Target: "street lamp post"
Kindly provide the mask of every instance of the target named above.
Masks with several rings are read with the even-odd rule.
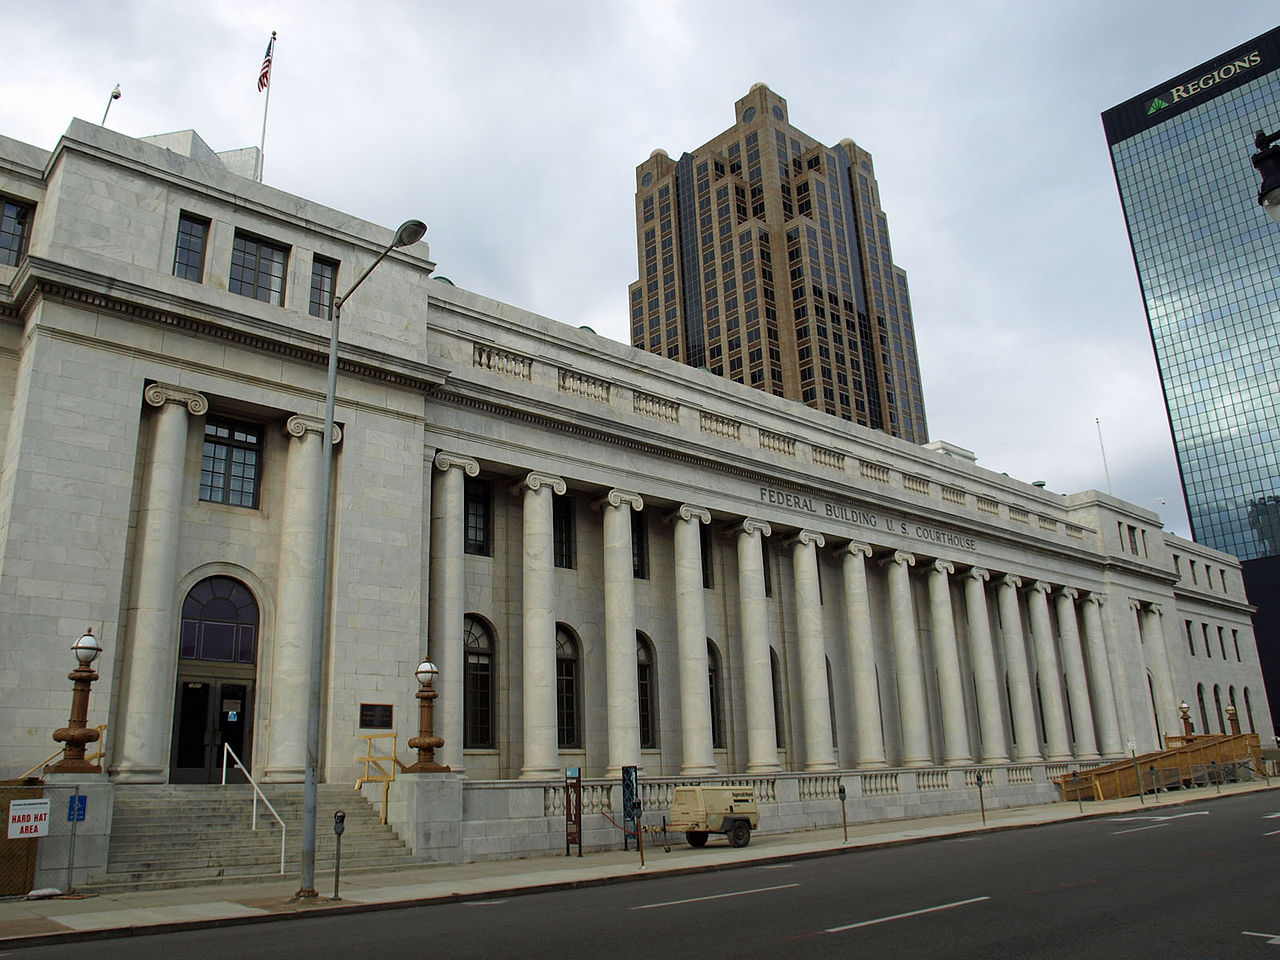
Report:
[[[45,773],[101,773],[101,767],[86,760],[86,745],[100,739],[100,732],[87,725],[89,695],[92,682],[98,680],[99,676],[92,665],[103,650],[90,629],[73,644],[72,649],[78,662],[77,666],[67,677],[73,681],[73,697],[68,726],[54,731],[53,740],[65,744],[62,759],[46,767]]]
[[[420,685],[419,691],[415,695],[419,702],[419,734],[408,741],[408,747],[418,750],[418,761],[405,769],[405,773],[432,772],[450,772],[450,767],[439,764],[434,758],[434,750],[444,745],[444,741],[434,735],[433,720],[434,701],[439,695],[434,689],[433,683],[438,674],[438,668],[429,660],[424,659],[416,668],[415,675]]]
[[[319,528],[315,589],[314,626],[309,672],[308,716],[303,808],[302,865],[301,887],[295,896],[308,898],[319,896],[315,886],[315,868],[323,648],[327,608],[327,578],[332,461],[340,314],[342,305],[393,249],[417,243],[425,234],[427,227],[421,220],[411,219],[401,224],[392,241],[366,269],[342,297],[334,296],[329,305],[330,335],[320,489],[321,514]]]
[[[1273,220],[1280,224],[1280,131],[1269,135],[1258,129],[1255,136],[1255,146],[1258,152],[1250,159],[1262,178],[1258,196],[1258,202]]]

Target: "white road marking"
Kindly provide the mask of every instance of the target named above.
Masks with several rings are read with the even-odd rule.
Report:
[[[1280,812],[1279,812],[1263,816],[1263,819],[1275,819],[1280,818]]]
[[[1275,945],[1280,945],[1280,934],[1261,933],[1248,931],[1241,931],[1242,935],[1246,935],[1250,936],[1268,938],[1267,943]]]
[[[495,905],[504,904],[510,901],[507,899],[497,899],[495,900],[467,901],[463,905],[467,907],[473,907]]]
[[[799,886],[798,882],[780,885],[706,896],[634,906],[630,910],[641,910],[665,907],[740,896],[775,891]]]
[[[1266,833],[1262,834],[1265,836],[1270,836],[1278,834],[1280,834],[1280,830],[1275,830],[1277,831],[1273,831]]]
[[[826,929],[825,933],[836,933],[906,918],[942,911],[991,899],[988,895],[969,899],[884,917]]]
[[[1209,815],[1209,810],[1198,811],[1169,815],[1135,816],[1116,818],[1107,818],[1112,822],[1151,821],[1166,821],[1179,819],[1192,816]]]
[[[793,868],[795,864],[789,863],[784,863],[782,864],[765,864],[761,865],[760,869],[772,870],[789,869]]]
[[[1167,823],[1160,823],[1142,827],[1134,828],[1113,832],[1113,835],[1120,835],[1134,832],[1138,832],[1165,827],[1170,825]]]

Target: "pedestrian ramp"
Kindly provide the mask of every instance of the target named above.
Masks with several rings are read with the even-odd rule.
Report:
[[[1123,759],[1091,769],[1068,773],[1053,779],[1061,789],[1064,800],[1104,800],[1135,796],[1160,790],[1172,790],[1268,777],[1257,734],[1193,735],[1165,736],[1166,749]]]

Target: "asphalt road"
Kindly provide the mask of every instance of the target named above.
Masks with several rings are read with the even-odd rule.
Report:
[[[681,877],[660,876],[579,890],[207,930],[9,951],[14,958],[97,960],[306,958],[310,960],[555,957],[559,960],[657,960],[661,958],[983,958],[1280,958],[1280,794],[1265,792],[1187,806],[1154,806],[1122,817],[1079,821]]]

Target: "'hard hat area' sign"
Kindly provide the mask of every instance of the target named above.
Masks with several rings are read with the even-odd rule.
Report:
[[[48,836],[49,826],[50,801],[46,799],[24,799],[11,801],[9,809],[8,839],[20,839]]]

